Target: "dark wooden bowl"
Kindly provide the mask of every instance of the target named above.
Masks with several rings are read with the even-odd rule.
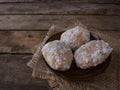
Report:
[[[83,69],[85,70],[78,68],[77,67],[75,63],[75,60],[73,60],[72,64],[70,69],[66,71],[60,71],[54,70],[51,68],[50,67],[46,62],[44,58],[43,58],[48,67],[56,74],[62,78],[68,79],[71,80],[87,80],[92,78],[104,72],[107,68],[109,64],[111,59],[111,54],[106,60],[106,61],[101,64],[97,65],[99,66],[89,68],[87,69]],[[59,40],[61,35],[63,32],[62,32],[55,34],[48,39],[46,43],[54,40]],[[100,40],[100,37],[93,33],[90,33],[90,39],[93,40]]]

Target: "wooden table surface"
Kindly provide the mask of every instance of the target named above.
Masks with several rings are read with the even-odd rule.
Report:
[[[85,87],[83,82],[83,90],[115,90],[115,89],[119,90],[120,88],[120,33],[120,0],[0,0],[0,90],[51,90],[46,80],[35,79],[31,77],[32,70],[26,65],[29,60],[31,59],[32,55],[31,48],[42,41],[45,36],[47,32],[49,27],[54,24],[64,27],[71,26],[74,22],[79,21],[83,23],[85,25],[92,31],[93,31],[99,35],[112,46],[114,50],[112,56],[112,60],[110,65],[108,69],[103,74],[96,78],[100,78],[98,80],[94,79],[95,80],[90,81],[91,84]],[[107,82],[102,84],[101,80],[105,80]]]

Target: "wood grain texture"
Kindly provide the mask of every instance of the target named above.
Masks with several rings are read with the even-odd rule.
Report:
[[[43,39],[45,36],[47,32],[45,31],[40,32],[42,31],[35,31],[37,32],[31,31],[0,31],[0,53],[31,53],[31,48],[43,41]]]
[[[50,90],[50,87],[49,87],[47,82],[44,80],[31,78],[33,77],[31,75],[32,71],[29,67],[27,67],[26,63],[33,57],[30,55],[0,55],[0,90],[14,90],[12,89],[17,90]]]
[[[120,3],[120,0],[0,0],[0,3],[4,3],[13,2],[18,2],[16,3],[21,2],[19,3],[23,2],[21,3],[28,2],[26,3],[31,2],[33,3],[34,2],[54,2],[58,1],[63,2],[71,2],[84,3],[113,3],[111,4],[116,3],[118,3],[116,4]]]
[[[120,6],[116,4],[93,4],[77,3],[61,2],[42,2],[38,3],[8,3],[0,4],[0,14],[18,14],[16,15],[21,14],[30,14],[34,15],[38,14],[43,15],[49,14],[50,15],[72,15],[70,14],[75,15],[120,15]]]
[[[59,26],[66,27],[73,25],[74,23],[79,21],[81,22],[89,28],[93,29],[106,30],[120,30],[120,17],[118,16],[92,16],[76,15],[0,15],[0,30],[29,30],[27,31],[32,30],[48,30],[51,26],[52,25],[54,24]]]
[[[31,76],[31,69],[26,66],[26,63],[33,57],[30,55],[0,55],[0,86],[0,90],[22,90],[51,90],[48,84],[45,80],[37,79],[33,79]],[[83,85],[83,90],[119,90],[119,79],[117,78],[120,78],[119,74],[120,70],[119,68],[120,62],[119,63],[120,54],[119,56],[120,51],[115,50],[112,55],[112,60],[109,67],[106,71],[106,72],[90,80],[85,81],[81,81],[81,83],[79,83]]]
[[[36,45],[42,42],[47,32],[48,31],[0,31],[0,53],[9,53],[24,54],[24,53],[28,54],[26,53],[30,54],[32,53],[31,49]],[[115,50],[119,50],[120,51],[119,47],[120,45],[120,31],[102,31],[90,29],[90,31],[94,32],[100,36],[101,38],[109,43],[110,43],[110,44]]]

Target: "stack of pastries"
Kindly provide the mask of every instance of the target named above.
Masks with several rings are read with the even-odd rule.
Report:
[[[77,26],[75,27],[70,29],[63,32],[60,38],[60,40],[56,40],[46,43],[43,47],[41,51],[42,51],[42,54],[47,63],[52,69],[60,71],[66,71],[70,69],[71,65],[73,60],[75,60],[75,63],[78,68],[85,69],[92,67],[94,67],[104,62],[110,54],[111,53],[113,49],[110,47],[108,43],[102,40],[90,40],[90,33],[86,28],[82,28],[82,27]]]

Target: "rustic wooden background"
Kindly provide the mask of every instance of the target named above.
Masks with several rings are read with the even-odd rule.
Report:
[[[32,71],[28,66],[27,68],[26,64],[31,58],[32,57],[31,48],[42,41],[45,36],[47,32],[49,27],[53,24],[54,24],[65,27],[72,25],[75,21],[80,21],[85,25],[92,31],[96,32],[99,35],[105,40],[109,42],[112,47],[114,48],[113,57],[111,62],[114,67],[115,68],[108,68],[113,70],[113,72],[111,73],[106,71],[102,77],[104,76],[104,78],[107,82],[111,82],[111,84],[109,83],[104,85],[100,82],[100,78],[98,81],[94,80],[90,83],[93,85],[88,87],[86,86],[83,87],[83,90],[97,90],[99,89],[94,87],[99,87],[103,90],[111,90],[120,89],[120,63],[119,59],[120,57],[120,0],[0,0],[0,90],[51,90],[46,80],[34,79],[31,76]]]

